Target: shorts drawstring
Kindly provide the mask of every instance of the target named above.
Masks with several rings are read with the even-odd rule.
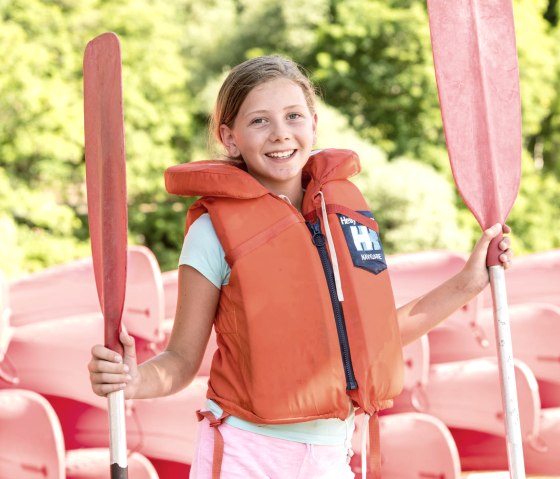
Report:
[[[344,445],[346,449],[347,453],[347,463],[350,464],[351,459],[354,454],[352,443],[353,429],[351,429],[350,421],[347,419],[345,420],[346,430],[346,436]]]
[[[306,443],[307,454],[309,458],[309,462],[312,464],[315,462],[316,458],[314,444],[312,444]]]
[[[364,419],[362,427],[361,442],[361,451],[362,473],[362,479],[366,479],[367,471],[367,441],[369,429],[369,423],[370,415],[366,413],[364,415]]]
[[[363,479],[379,479],[381,476],[381,465],[380,442],[379,422],[378,413],[374,412],[372,415],[365,413],[362,432],[361,443],[362,478]],[[370,462],[367,461],[368,451],[368,443],[369,441],[370,455]]]
[[[224,412],[219,418],[216,418],[212,412],[208,411],[198,410],[196,413],[199,421],[206,419],[208,420],[210,427],[214,428],[214,445],[212,471],[212,479],[219,479],[221,474],[221,468],[224,450],[224,440],[219,428],[226,418],[230,415]]]

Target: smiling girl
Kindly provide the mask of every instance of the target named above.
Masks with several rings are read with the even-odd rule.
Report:
[[[152,398],[172,394],[189,385],[198,372],[213,326],[218,346],[213,358],[206,403],[198,413],[201,420],[191,477],[198,479],[215,478],[341,479],[354,477],[349,465],[355,412],[367,414],[373,455],[368,468],[371,476],[379,474],[377,411],[389,406],[402,387],[402,346],[422,336],[480,292],[487,285],[486,254],[491,239],[510,229],[497,224],[483,233],[462,271],[425,295],[396,310],[377,225],[364,200],[348,178],[359,171],[359,160],[352,151],[332,149],[313,151],[318,120],[313,86],[297,65],[284,57],[266,56],[244,62],[233,69],[220,89],[212,121],[212,132],[225,149],[228,159],[188,163],[171,167],[166,173],[166,186],[170,193],[201,198],[189,208],[186,234],[180,258],[178,302],[173,329],[166,351],[137,366],[134,339],[123,331],[124,359],[100,345],[93,346],[89,369],[93,392],[102,396],[123,388],[126,398]],[[507,236],[500,244],[502,265],[509,267],[511,255]]]

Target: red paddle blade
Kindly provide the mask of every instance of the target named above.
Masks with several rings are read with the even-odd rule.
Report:
[[[518,194],[521,166],[521,115],[517,53],[511,0],[428,0],[428,6],[435,71],[446,141],[454,178],[462,198],[483,229],[499,222],[504,223]]]
[[[127,256],[127,214],[126,175],[120,47],[118,37],[112,33],[105,33],[90,41],[85,50],[83,67],[84,81],[85,155],[89,227],[91,240],[96,286],[105,323],[105,346],[122,353],[119,335],[125,296]]]

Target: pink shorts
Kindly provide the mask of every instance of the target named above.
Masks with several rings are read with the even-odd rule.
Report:
[[[348,451],[344,445],[336,446],[313,445],[295,442],[257,434],[233,427],[225,423],[219,427],[224,439],[224,452],[220,479],[353,479],[355,476],[348,463]],[[206,419],[200,422],[196,447],[189,479],[211,479],[214,441],[214,432]]]

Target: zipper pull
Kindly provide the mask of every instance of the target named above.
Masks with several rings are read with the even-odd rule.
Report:
[[[312,223],[308,222],[307,224],[312,233],[312,241],[315,246],[319,248],[323,248],[324,247],[326,243],[325,241],[325,237],[322,233],[320,227],[320,223],[318,220],[317,223]]]

